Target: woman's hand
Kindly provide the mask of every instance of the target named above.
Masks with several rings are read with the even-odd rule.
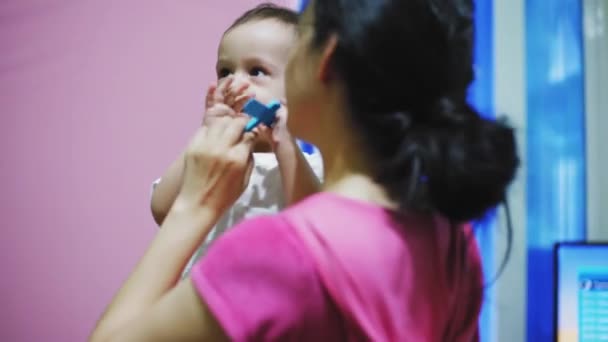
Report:
[[[214,120],[210,124],[202,126],[196,133],[185,154],[185,162],[184,179],[180,193],[176,201],[180,205],[190,207],[203,207],[211,210],[218,216],[223,214],[240,196],[248,184],[253,164],[252,150],[257,132],[243,133],[249,118],[242,114],[235,113],[233,109],[224,104],[217,104],[209,109],[207,115],[214,114]]]

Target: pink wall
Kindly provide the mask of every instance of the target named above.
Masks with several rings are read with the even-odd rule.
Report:
[[[0,341],[84,341],[106,303],[134,265],[156,230],[149,212],[149,185],[180,151],[200,121],[202,97],[206,86],[213,78],[216,48],[221,32],[241,12],[259,0],[93,0],[81,1],[21,0],[0,2],[0,177],[0,208],[2,227],[0,234]]]

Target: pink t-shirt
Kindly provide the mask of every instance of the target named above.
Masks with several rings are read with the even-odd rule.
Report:
[[[193,269],[191,276],[199,293],[232,340],[389,341],[478,341],[477,322],[483,295],[483,280],[477,247],[468,227],[451,227],[445,219],[428,217],[396,217],[392,212],[377,206],[327,193],[319,193],[279,214],[245,221],[216,241],[207,254]]]

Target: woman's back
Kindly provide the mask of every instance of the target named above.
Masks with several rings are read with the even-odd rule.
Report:
[[[327,193],[320,193],[277,215],[245,222],[219,240],[193,272],[193,282],[230,337],[235,340],[315,340],[324,339],[390,341],[471,341],[477,337],[477,320],[482,298],[482,276],[476,245],[466,229],[452,228],[444,220],[403,218],[397,223],[392,213],[378,206]],[[243,269],[259,271],[243,274]]]
[[[378,206],[325,193],[314,196],[284,213],[290,225],[294,227],[310,252],[321,280],[348,324],[353,324],[364,331],[366,337],[375,341],[471,341],[477,333],[477,319],[481,305],[483,289],[483,280],[477,246],[468,228],[450,226],[446,220],[435,218],[407,217],[397,218],[395,214]]]

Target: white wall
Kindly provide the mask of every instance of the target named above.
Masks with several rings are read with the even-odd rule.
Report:
[[[522,166],[519,171],[518,176],[510,191],[509,198],[513,227],[512,252],[506,268],[496,284],[495,294],[493,299],[495,303],[493,341],[510,342],[526,340],[526,237],[526,191],[525,187],[526,169],[525,157],[526,153],[526,88],[525,65],[525,0],[494,0],[494,25],[495,109],[497,114],[506,114],[511,124],[516,128]],[[498,223],[495,246],[498,246],[495,261],[497,265],[501,262],[506,241],[506,230],[504,211]]]
[[[588,239],[594,241],[608,241],[608,155],[606,137],[608,130],[608,0],[584,0],[584,9],[585,60],[586,66],[585,74],[586,82],[586,116],[587,138],[587,228]]]

